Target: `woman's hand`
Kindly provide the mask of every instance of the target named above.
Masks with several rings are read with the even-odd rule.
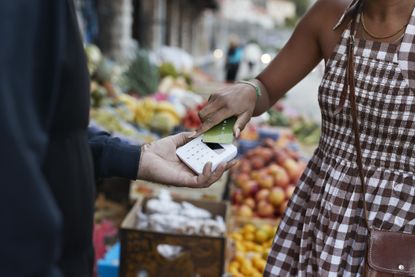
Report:
[[[199,188],[208,187],[219,179],[226,170],[233,166],[236,162],[234,161],[227,164],[220,164],[212,173],[211,163],[206,164],[203,171],[203,174],[198,175],[185,165],[176,155],[176,149],[188,142],[190,133],[183,133],[167,137],[149,144],[143,145],[137,178],[146,180],[162,184],[184,187]]]
[[[237,84],[225,87],[212,94],[207,105],[198,113],[202,121],[202,125],[194,136],[195,137],[208,130],[222,121],[232,116],[238,116],[234,127],[234,133],[235,137],[239,137],[240,132],[249,121],[253,114],[256,106],[256,100],[257,98],[255,90],[251,85],[245,84]]]
[[[332,29],[341,14],[347,6],[349,1],[342,1],[322,0],[317,2],[301,20],[297,26],[293,34],[287,43],[273,60],[257,77],[254,81],[261,89],[261,96],[256,99],[255,89],[248,84],[236,84],[219,90],[213,94],[209,100],[208,104],[199,114],[202,121],[202,126],[194,136],[197,136],[224,120],[234,115],[238,117],[237,121],[234,127],[234,134],[237,138],[241,131],[250,119],[252,115],[259,115],[266,111],[275,103],[288,91],[301,80],[321,61],[323,57],[329,58],[341,34],[339,31],[334,32]]]

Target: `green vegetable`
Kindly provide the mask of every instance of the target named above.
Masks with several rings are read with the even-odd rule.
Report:
[[[159,68],[160,78],[164,78],[165,77],[170,76],[174,78],[177,78],[179,75],[176,69],[173,64],[169,63],[162,63]]]
[[[157,89],[159,81],[159,71],[157,67],[153,64],[151,62],[149,58],[148,52],[144,50],[139,50],[136,55],[136,58],[133,60],[124,74],[121,82],[126,90],[137,94],[143,96],[149,95],[155,93]]]

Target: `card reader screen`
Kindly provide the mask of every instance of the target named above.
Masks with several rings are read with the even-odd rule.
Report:
[[[216,143],[205,143],[208,147],[218,154],[219,154],[225,151],[225,150],[220,144]]]

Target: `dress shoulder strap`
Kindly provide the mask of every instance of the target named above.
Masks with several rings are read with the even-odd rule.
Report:
[[[409,85],[412,90],[415,90],[415,6],[414,8],[410,20],[406,28],[405,34],[403,38],[399,49],[398,58],[399,63],[403,76],[409,81]]]
[[[362,0],[353,0],[345,10],[342,15],[333,28],[333,30],[335,30],[342,24],[343,24],[346,19],[351,19],[350,15],[352,15],[357,8],[358,10],[361,5]]]

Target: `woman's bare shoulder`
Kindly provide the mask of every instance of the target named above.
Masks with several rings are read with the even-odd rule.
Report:
[[[344,12],[352,2],[352,0],[317,0],[312,9],[315,15],[315,19],[317,19],[319,23],[329,27],[333,28],[340,18]]]
[[[333,29],[340,19],[343,14],[352,2],[352,0],[318,0],[309,11],[310,15],[309,22],[314,26],[313,30],[320,46],[321,52],[326,60],[331,54],[335,46],[339,40],[342,33],[348,24],[346,19],[335,31]]]

